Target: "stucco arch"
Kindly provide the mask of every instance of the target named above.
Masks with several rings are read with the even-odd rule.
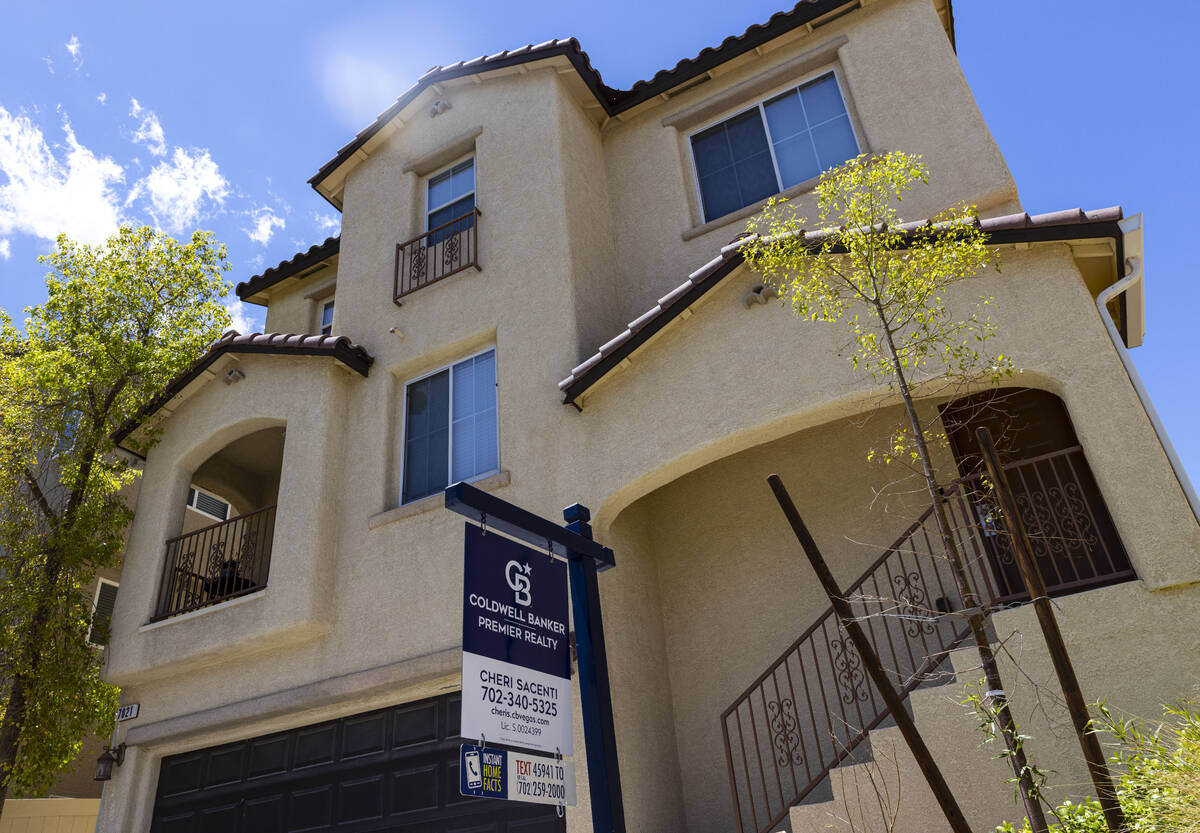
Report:
[[[751,448],[844,419],[895,406],[901,402],[901,397],[882,388],[858,390],[801,408],[742,430],[718,437],[706,438],[681,455],[621,486],[604,500],[595,515],[595,525],[602,529],[613,524],[622,511],[643,497],[698,469]],[[946,391],[933,381],[917,388],[919,408],[932,407],[955,396],[976,393],[991,387],[1040,389],[1055,395],[1071,410],[1069,398],[1064,393],[1064,385],[1052,376],[1038,371],[1023,370],[997,386],[982,382]]]

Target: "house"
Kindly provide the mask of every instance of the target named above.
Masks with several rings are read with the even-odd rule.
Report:
[[[1126,361],[1145,329],[1140,218],[1114,208],[1029,215],[955,60],[952,11],[947,0],[809,0],[623,91],[607,87],[575,40],[552,41],[433,69],[315,173],[311,185],[343,214],[342,233],[238,285],[240,298],[266,307],[266,334],[227,333],[120,435],[157,426],[162,439],[148,454],[105,671],[141,714],[120,726],[126,757],[106,785],[98,829],[112,833],[212,830],[590,830],[586,770],[580,765],[580,804],[559,820],[553,807],[463,800],[458,794],[463,521],[443,508],[442,488],[460,479],[548,518],[576,500],[591,507],[595,534],[617,557],[600,579],[627,829],[732,833],[822,827],[893,734],[764,482],[781,473],[843,587],[892,601],[901,615],[873,617],[871,627],[936,754],[954,763],[951,782],[977,829],[1018,814],[1003,765],[991,760],[956,700],[978,673],[961,643],[962,602],[928,542],[928,506],[914,489],[878,493],[894,478],[866,461],[867,448],[900,421],[899,407],[849,368],[835,328],[798,322],[770,300],[733,241],[767,195],[784,193],[812,216],[811,189],[819,171],[864,151],[920,151],[934,175],[905,205],[915,220],[963,200],[977,206],[1005,268],[961,289],[961,299],[993,295],[999,347],[1021,370],[1004,391],[1001,423],[980,409],[980,391],[923,399],[923,411],[1006,428],[1008,460],[1087,695],[1146,716],[1192,689],[1200,663],[1194,638],[1200,545],[1195,496]],[[1062,716],[1036,698],[1054,689],[1034,621],[970,472],[971,437],[953,431],[938,460],[976,583],[996,608],[991,625],[1022,669],[1006,668],[1015,708],[1063,794],[1080,794],[1085,775]],[[904,830],[941,829],[925,787],[897,748]],[[194,484],[233,507],[226,521],[191,531],[184,523]]]

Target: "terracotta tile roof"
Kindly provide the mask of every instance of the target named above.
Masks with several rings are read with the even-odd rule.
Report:
[[[235,291],[240,300],[246,301],[258,293],[287,278],[302,272],[339,252],[340,248],[340,234],[311,247],[305,252],[299,253],[262,273],[236,285]]]
[[[742,249],[748,241],[739,238],[722,248],[719,255],[689,275],[687,280],[659,299],[656,305],[629,323],[626,329],[598,348],[597,352],[571,370],[571,374],[558,383],[566,404],[576,404],[576,399],[667,324],[712,288],[743,262]],[[1091,211],[1072,209],[1030,216],[1025,212],[980,220],[979,226],[987,233],[991,243],[1039,242],[1094,237],[1113,237],[1120,241],[1120,231],[1116,224],[1123,217],[1120,205]],[[807,242],[818,243],[836,232],[821,231],[809,232],[801,231]],[[913,234],[930,226],[929,220],[902,224],[899,229]]]
[[[150,416],[159,410],[203,373],[216,359],[227,353],[251,354],[256,353],[295,356],[324,356],[336,359],[366,378],[374,358],[363,348],[344,336],[264,333],[241,334],[235,330],[229,330],[211,345],[208,350],[187,369],[172,380],[161,393],[112,434],[113,441],[119,445]]]
[[[613,116],[655,97],[777,37],[844,6],[857,7],[858,0],[801,0],[789,11],[775,13],[766,23],[750,25],[742,34],[726,38],[719,46],[706,48],[694,57],[681,60],[672,68],[659,71],[651,79],[637,81],[627,90],[615,89],[605,84],[600,74],[592,65],[589,57],[575,38],[557,39],[459,62],[446,66],[435,66],[423,75],[370,125],[352,139],[308,181],[315,188],[430,85],[451,79],[558,56],[566,56],[608,116]]]

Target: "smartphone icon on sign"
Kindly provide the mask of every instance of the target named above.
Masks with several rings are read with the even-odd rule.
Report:
[[[478,789],[482,788],[482,777],[480,755],[478,751],[466,752],[464,758],[466,769],[466,781],[469,789]]]

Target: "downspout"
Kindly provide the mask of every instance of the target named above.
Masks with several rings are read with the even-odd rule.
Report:
[[[1128,376],[1154,429],[1197,523],[1200,524],[1200,500],[1137,371],[1129,352],[1107,307],[1109,301],[1132,288],[1143,280],[1144,272],[1142,253],[1140,244],[1141,216],[1137,215],[1120,221],[1120,227],[1127,240],[1135,232],[1139,243],[1126,246],[1128,274],[1099,293],[1096,300],[1097,309]]]

